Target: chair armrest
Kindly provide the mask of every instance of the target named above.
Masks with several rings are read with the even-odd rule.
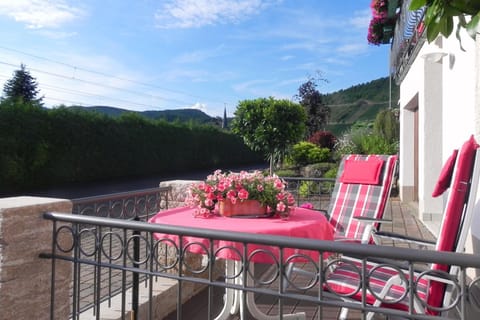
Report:
[[[437,242],[419,238],[407,236],[406,235],[389,232],[381,231],[376,231],[373,236],[376,237],[380,238],[393,240],[398,241],[425,246],[435,246]]]
[[[396,260],[387,258],[369,257],[367,262],[380,265],[381,264],[388,266],[396,267],[401,269],[408,270],[412,265],[407,261]],[[426,264],[415,264],[413,267],[413,271],[420,273],[425,271],[430,270],[429,265],[425,263]],[[341,256],[341,261],[361,261],[365,258],[363,257],[352,255],[347,256]]]
[[[361,216],[357,216],[352,218],[360,221],[369,222],[391,223],[393,223],[393,220],[389,219],[377,218],[365,217]]]

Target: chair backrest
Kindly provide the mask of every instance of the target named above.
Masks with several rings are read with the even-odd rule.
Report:
[[[440,251],[463,252],[465,247],[466,238],[470,228],[475,204],[480,172],[480,154],[479,147],[472,135],[471,138],[465,142],[458,153],[453,173],[443,219],[438,238],[435,250]],[[445,295],[445,284],[433,280],[430,284],[427,301],[427,305],[438,307],[442,306]],[[440,264],[433,264],[431,269],[448,272],[457,273],[458,267],[451,271],[449,266]]]
[[[328,213],[330,222],[335,229],[335,237],[341,238],[361,240],[364,235],[366,224],[353,218],[356,217],[382,218],[391,191],[392,183],[397,161],[397,155],[347,155],[342,158],[339,167],[335,184],[329,206]],[[374,227],[379,227],[377,222]]]

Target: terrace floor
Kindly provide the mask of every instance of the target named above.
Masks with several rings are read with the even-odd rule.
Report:
[[[418,214],[414,206],[400,202],[399,198],[392,198],[388,205],[384,218],[393,220],[392,224],[383,224],[381,230],[403,234],[422,239],[431,240],[435,240],[434,236],[427,228],[424,224],[417,219]],[[182,314],[182,319],[199,320],[207,319],[207,304],[208,292],[206,289],[183,305]],[[299,304],[295,301],[284,301],[284,309],[291,313],[302,312],[306,312],[306,319],[319,319],[318,310],[317,306],[311,305],[311,306]],[[260,309],[267,314],[277,314],[277,301],[271,298],[259,295],[254,297],[257,304]],[[340,309],[323,307],[321,319],[336,319]],[[218,314],[221,308],[222,294],[222,290],[214,290],[214,295],[213,300],[218,303],[213,307],[212,314]],[[358,312],[350,312],[347,319],[361,319],[361,314]],[[395,243],[391,242],[382,244],[407,247],[410,245],[403,243]],[[165,319],[172,320],[177,318],[177,313],[172,313]],[[234,320],[241,319],[238,315],[228,318]],[[262,271],[268,273],[268,268],[266,265]],[[245,318],[249,320],[254,318],[249,315]],[[374,319],[383,319],[380,315]],[[256,269],[256,273],[261,270]]]

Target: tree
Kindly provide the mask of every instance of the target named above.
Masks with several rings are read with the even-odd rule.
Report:
[[[312,77],[310,77],[307,81],[300,86],[298,90],[299,92],[297,98],[305,110],[307,118],[307,137],[311,136],[316,132],[321,130],[324,125],[327,124],[330,113],[330,108],[323,103],[323,99],[321,93],[317,89],[317,80]]]
[[[282,159],[287,149],[302,139],[304,134],[306,116],[304,110],[299,104],[286,100],[276,100],[271,97],[269,98],[261,98],[253,100],[245,100],[240,102],[234,114],[235,116],[231,124],[233,132],[241,136],[248,147],[254,151],[259,151],[264,153],[270,160],[270,173],[272,173],[275,159]]]
[[[457,37],[460,41],[459,31],[464,27],[473,39],[479,31],[480,25],[480,1],[464,0],[412,0],[409,9],[412,10],[417,10],[426,5],[425,22],[427,36],[427,40],[430,42],[434,41],[440,33],[448,39],[454,28],[454,17],[458,17],[457,32],[456,30]],[[468,23],[465,16],[472,16]]]
[[[35,78],[34,79],[26,69],[24,64],[21,65],[19,70],[14,71],[13,78],[7,81],[4,86],[4,91],[6,99],[16,100],[20,100],[25,103],[36,103],[41,104],[42,98],[36,98],[39,92],[38,85]]]
[[[390,109],[386,109],[379,112],[376,117],[374,124],[374,132],[378,135],[382,137],[389,143],[394,143],[399,141],[399,134],[400,136],[399,130],[400,130],[398,118],[396,112]]]

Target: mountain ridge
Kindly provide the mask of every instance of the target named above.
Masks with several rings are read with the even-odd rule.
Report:
[[[391,107],[394,101],[398,101],[399,95],[399,87],[390,83],[388,77],[384,77],[327,94],[322,94],[323,102],[330,107],[331,112],[330,114],[329,123],[326,128],[335,134],[339,134],[347,129],[356,122],[361,121],[368,122],[374,120],[378,112],[386,108]],[[75,106],[69,108],[77,108],[83,110],[92,111],[116,117],[126,113],[136,113],[144,116],[150,119],[158,120],[162,119],[169,122],[185,122],[192,121],[202,124],[209,124],[221,126],[223,120],[219,117],[213,117],[200,110],[191,108],[158,110],[135,111],[109,106],[97,106],[81,107]]]

